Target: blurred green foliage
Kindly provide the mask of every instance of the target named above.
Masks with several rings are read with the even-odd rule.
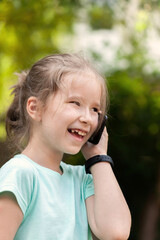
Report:
[[[93,29],[111,29],[113,25],[113,14],[112,9],[110,9],[107,5],[102,7],[95,4],[93,4],[88,13],[89,18],[89,22]]]
[[[0,76],[0,112],[1,116],[0,127],[0,138],[4,138],[5,134],[3,121],[3,114],[8,105],[10,91],[8,91],[9,87],[15,82],[15,77],[12,73],[21,71],[30,67],[33,62],[45,55],[59,51],[58,47],[63,38],[68,32],[72,32],[72,26],[77,17],[76,12],[80,5],[80,1],[59,1],[43,0],[39,1],[29,0],[12,0],[14,1],[5,0],[0,2]]]
[[[10,101],[11,101],[9,88],[15,81],[14,72],[18,72],[29,67],[38,59],[48,54],[61,51],[59,47],[67,34],[74,34],[73,28],[74,24],[81,20],[86,18],[81,15],[85,9],[88,22],[93,29],[104,29],[111,30],[116,25],[122,26],[125,33],[125,40],[124,45],[119,48],[117,52],[117,62],[126,61],[126,67],[120,68],[115,65],[111,71],[106,73],[110,92],[111,104],[109,112],[108,129],[110,141],[109,142],[109,153],[113,158],[115,162],[115,172],[131,209],[133,220],[133,225],[130,239],[138,239],[142,210],[144,204],[150,193],[157,193],[157,188],[160,166],[159,161],[160,149],[160,71],[154,65],[148,54],[148,50],[145,44],[147,36],[148,28],[151,27],[159,31],[159,26],[153,26],[151,12],[160,8],[159,1],[140,1],[139,6],[139,10],[136,16],[134,24],[130,27],[126,18],[129,1],[122,0],[118,2],[105,1],[51,0],[2,0],[0,3],[0,140],[0,148],[3,153],[5,141],[4,118],[5,111]],[[65,156],[65,161],[74,164],[83,164],[84,160],[80,152],[76,157],[70,156]],[[6,149],[6,155],[1,154],[1,159],[9,157]],[[96,57],[97,53],[93,51],[93,56]],[[130,51],[125,50],[129,46]],[[157,232],[157,239],[160,238]]]

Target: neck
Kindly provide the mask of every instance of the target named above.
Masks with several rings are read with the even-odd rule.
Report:
[[[32,140],[32,138],[29,142],[29,143],[22,153],[23,154],[27,156],[35,162],[44,167],[48,168],[52,170],[60,173],[61,175],[62,173],[62,172],[60,168],[60,163],[63,157],[63,153],[62,153],[55,151],[52,149],[47,148],[42,144],[38,141],[36,140]]]

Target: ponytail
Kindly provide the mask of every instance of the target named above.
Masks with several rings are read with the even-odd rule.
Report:
[[[7,135],[9,139],[11,142],[11,146],[16,147],[20,150],[21,150],[21,145],[23,145],[23,142],[28,139],[29,133],[29,127],[26,120],[27,116],[25,108],[26,103],[25,84],[28,72],[26,71],[21,72],[23,73],[17,74],[19,81],[16,85],[13,86],[12,95],[14,95],[14,97],[13,101],[8,110],[6,114],[6,129]]]

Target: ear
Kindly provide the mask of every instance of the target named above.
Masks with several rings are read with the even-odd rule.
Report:
[[[27,103],[26,108],[29,115],[33,120],[37,121],[41,121],[42,115],[42,104],[36,97],[32,96],[27,100]]]

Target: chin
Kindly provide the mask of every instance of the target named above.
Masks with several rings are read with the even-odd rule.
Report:
[[[80,152],[81,148],[75,148],[75,147],[67,151],[64,152],[67,154],[74,155]]]

